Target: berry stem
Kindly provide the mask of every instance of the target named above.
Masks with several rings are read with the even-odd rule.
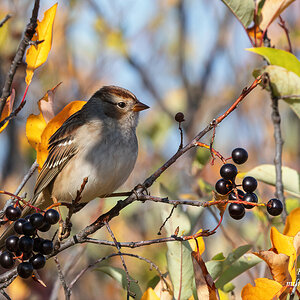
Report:
[[[226,163],[226,159],[217,151],[211,147],[211,146],[204,143],[198,142],[196,142],[197,146],[205,148],[210,150],[211,151],[213,158],[214,161],[215,157],[213,155],[216,155],[217,157],[221,159],[221,160],[224,164]]]

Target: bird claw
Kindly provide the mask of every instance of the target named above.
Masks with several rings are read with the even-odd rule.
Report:
[[[133,192],[137,198],[139,198],[139,194],[141,194],[142,192],[142,195],[145,191],[146,195],[150,195],[150,194],[147,189],[143,184],[139,184],[132,190],[132,194]],[[141,191],[138,190],[142,189],[141,190]]]

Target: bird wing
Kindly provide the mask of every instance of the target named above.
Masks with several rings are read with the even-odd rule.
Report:
[[[49,152],[48,156],[38,176],[34,191],[34,197],[36,197],[59,173],[64,167],[70,159],[72,157],[77,153],[78,147],[74,139],[75,135],[74,131],[85,123],[84,115],[81,110],[69,117],[57,131],[53,134],[49,140],[49,144],[48,148]]]

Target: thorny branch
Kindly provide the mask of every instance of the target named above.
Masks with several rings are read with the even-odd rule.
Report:
[[[149,188],[160,176],[165,171],[173,164],[184,154],[191,149],[197,146],[198,141],[220,123],[233,111],[234,111],[239,104],[261,81],[261,76],[260,76],[254,80],[250,87],[244,89],[239,97],[230,107],[226,112],[211,122],[201,131],[196,135],[192,141],[191,141],[181,149],[180,149],[166,162],[133,191],[130,196],[123,200],[119,200],[115,206],[107,212],[98,217],[94,222],[83,229],[60,245],[60,248],[55,250],[54,252],[47,257],[47,259],[78,243],[92,242],[92,240],[87,237],[101,228],[113,218],[119,215],[120,211],[137,200],[142,201],[148,200],[176,205],[181,204],[188,204],[198,206],[205,206],[216,205],[218,201],[213,204],[198,203],[198,205],[194,205],[195,201],[182,200],[169,200],[165,198],[152,197],[144,194],[145,189]],[[188,236],[173,236],[165,238],[148,241],[143,241],[135,243],[133,242],[129,243],[131,248],[158,243],[177,241],[182,241],[195,238],[199,236],[208,236],[216,232],[202,231],[196,235]],[[11,270],[0,276],[0,289],[8,286],[17,274],[16,268]],[[121,242],[119,246],[124,246]]]
[[[35,32],[35,30],[37,26],[37,19],[40,1],[39,0],[35,0],[34,6],[32,12],[32,16],[31,16],[29,24],[27,25],[25,30],[24,35],[19,45],[15,56],[6,77],[0,101],[0,115],[1,115],[5,105],[7,99],[11,92],[11,88],[14,76],[18,67],[20,64],[23,58],[26,48],[31,40]]]

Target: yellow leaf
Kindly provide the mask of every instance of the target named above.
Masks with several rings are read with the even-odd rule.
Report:
[[[55,116],[46,126],[41,135],[41,141],[38,146],[37,151],[37,161],[39,165],[40,169],[41,168],[47,157],[48,153],[48,142],[50,138],[64,122],[69,117],[77,111],[81,109],[82,107],[86,102],[87,101],[73,101],[64,107],[62,111]]]
[[[147,289],[141,298],[141,300],[160,300],[160,299],[156,294],[152,288],[151,287]]]
[[[265,278],[257,278],[259,279],[255,279],[255,286],[252,286],[249,282],[242,290],[241,296],[243,300],[267,300],[272,299],[274,295],[275,295],[281,290],[282,286],[282,285],[275,281]]]
[[[282,253],[285,254],[290,257],[288,269],[292,278],[292,281],[295,281],[296,273],[295,267],[296,255],[296,251],[294,247],[294,238],[281,234],[274,226],[273,228],[272,226],[270,236],[271,234],[271,241],[274,249],[275,248],[276,249],[278,253]]]
[[[264,2],[264,4],[261,11],[261,21],[259,25],[260,29],[264,31],[287,7],[293,2],[296,0],[269,0]]]
[[[41,114],[37,115],[32,114],[27,118],[26,127],[26,134],[28,141],[33,148],[38,152],[38,146],[41,142],[41,135],[50,119],[54,118],[53,106],[54,96],[56,89],[60,84],[60,83],[53,88],[47,91],[47,92],[42,98],[38,100],[38,106]],[[48,112],[51,111],[52,115]]]
[[[42,112],[38,115],[31,114],[27,119],[26,126],[26,134],[28,141],[33,148],[37,151],[38,146],[41,141],[41,135],[47,124],[44,118],[43,117]]]
[[[195,239],[197,240],[200,254],[202,254],[205,250],[205,244],[202,236],[199,237]],[[191,239],[190,241],[189,239],[189,243],[193,251],[197,252],[197,247],[196,243],[194,239]],[[200,229],[196,234],[203,231],[202,230],[202,229]]]
[[[12,89],[11,95],[8,97],[5,105],[0,118],[0,122],[9,116],[12,111],[14,101],[15,97],[15,91],[16,90]],[[9,122],[8,120],[0,129],[0,133],[5,129]]]
[[[52,34],[53,24],[56,12],[57,7],[57,3],[54,5],[44,13],[44,17],[41,22],[37,21],[38,26],[37,26],[35,35],[33,36],[32,41],[44,41],[36,45],[31,45],[27,52],[26,57],[27,68],[26,73],[26,78],[25,80],[27,85],[29,85],[32,79],[33,74],[34,70],[43,64],[47,60],[48,54],[51,48],[52,40]]]
[[[295,236],[300,230],[300,207],[291,211],[286,220],[285,228],[284,229],[283,234],[289,236]]]

